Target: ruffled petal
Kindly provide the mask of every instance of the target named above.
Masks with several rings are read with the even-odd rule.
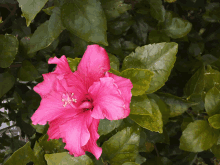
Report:
[[[125,114],[125,104],[120,91],[115,83],[114,84],[114,79],[110,77],[103,77],[105,78],[100,78],[100,81],[96,82],[94,82],[92,86],[88,89],[89,93],[93,100],[93,103],[94,107],[92,111],[92,117],[96,119],[104,119],[104,117],[105,117],[110,120],[116,120],[124,118]]]
[[[65,76],[66,82],[67,82],[68,90],[73,91],[74,91],[75,94],[78,95],[79,98],[77,99],[82,100],[84,97],[85,99],[85,96],[88,92],[86,88],[85,82],[80,75],[79,72],[75,71],[77,72],[71,73]]]
[[[69,150],[70,155],[74,154],[74,156],[80,156],[85,154],[85,150],[81,147],[85,145],[86,145],[90,138],[90,133],[88,129],[91,124],[92,120],[90,111],[86,111],[86,112],[81,113],[72,118],[71,120],[67,121],[59,126],[60,130],[61,138],[62,136],[63,140],[66,144],[65,149]]]
[[[114,83],[117,85],[119,90],[120,90],[122,98],[124,99],[126,109],[125,112],[125,117],[127,117],[129,115],[130,111],[130,104],[132,95],[131,90],[133,88],[132,81],[131,83],[130,79],[124,78],[108,72],[106,72],[105,76],[108,77],[112,77],[114,79]]]
[[[51,91],[50,94],[47,95],[47,97],[43,98],[42,99],[39,107],[35,112],[31,118],[33,124],[35,125],[37,124],[44,125],[48,122],[46,121],[51,121],[60,116],[61,115],[65,114],[67,116],[73,116],[79,113],[80,111],[77,109],[72,109],[74,108],[70,105],[72,104],[67,104],[64,108],[64,102],[61,100],[63,99],[61,94],[57,92],[53,91]]]
[[[90,138],[87,144],[84,146],[83,147],[84,150],[87,151],[91,152],[96,158],[97,159],[99,159],[100,155],[101,157],[102,152],[102,148],[100,147],[98,147],[97,143],[96,143],[99,137],[100,137],[98,133],[97,134],[99,123],[100,120],[98,119],[93,119],[93,120],[89,128],[90,136]]]
[[[54,82],[57,80],[56,75],[51,73],[46,73],[48,74],[43,74],[44,81],[36,85],[33,89],[36,93],[37,93],[42,97],[43,97],[48,94],[53,90],[54,86]]]
[[[85,81],[86,82],[87,90],[93,83],[94,82],[100,80],[98,79],[104,76],[104,73],[110,70],[110,61],[107,53],[104,48],[103,48],[98,45],[89,45],[86,50],[78,66],[77,70],[81,75]]]
[[[60,77],[62,80],[62,75],[68,73],[72,72],[71,71],[71,70],[68,63],[67,59],[64,54],[60,59],[56,57],[52,58],[52,57],[48,60],[48,64],[57,64],[55,71],[51,73],[60,74],[61,74]]]

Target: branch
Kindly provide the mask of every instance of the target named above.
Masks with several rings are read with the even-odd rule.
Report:
[[[13,15],[15,15],[17,8],[17,4],[14,4],[16,5],[12,5],[14,6],[13,10],[11,10],[10,10],[8,6],[6,6],[8,7],[4,6],[10,11],[12,12],[9,14],[7,18],[3,21],[4,22],[0,24],[0,31],[8,21]],[[1,6],[2,6],[2,5],[1,4]]]

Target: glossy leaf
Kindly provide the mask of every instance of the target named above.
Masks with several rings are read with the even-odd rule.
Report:
[[[45,152],[47,154],[51,153],[62,152],[67,151],[64,148],[65,145],[60,138],[59,140],[56,139],[51,139],[53,140],[48,139],[48,135],[46,134],[39,139],[39,144]]]
[[[131,9],[131,5],[129,4],[124,3],[124,1],[122,0],[101,0],[102,7],[106,15],[107,19],[107,20],[111,20],[116,18],[120,16],[120,15],[124,13],[128,10]]]
[[[162,4],[162,0],[149,0],[150,8],[150,12],[152,16],[153,17],[159,21],[163,22],[165,19],[165,10],[163,5]]]
[[[32,62],[30,62],[26,60],[27,61],[23,61],[22,63],[22,67],[19,70],[18,74],[18,78],[23,81],[32,81],[42,76],[38,73],[38,72],[36,68],[30,63]]]
[[[37,158],[35,156],[33,151],[30,146],[30,142],[27,142],[26,144],[15,152],[13,154],[4,164],[6,165],[10,165],[14,164],[19,165],[23,165],[28,163],[32,161],[33,162],[37,164],[39,164]]]
[[[205,87],[205,75],[204,77],[205,72],[205,68],[203,67],[202,67],[198,69],[195,73],[189,80],[186,85],[184,89],[184,92],[186,96],[190,96],[192,94],[201,94],[203,91]]]
[[[220,91],[215,87],[214,87],[210,89],[207,93],[205,97],[205,109],[209,116],[216,115],[214,114],[219,114],[220,112]]]
[[[150,30],[149,36],[149,40],[151,44],[156,43],[165,42],[169,42],[170,41],[170,37],[167,36],[165,32],[161,32],[156,30],[152,30],[151,32]]]
[[[217,159],[220,159],[220,145],[214,145],[211,149],[212,153],[214,154]]]
[[[100,136],[103,135],[107,134],[114,130],[116,128],[121,124],[123,120],[113,120],[111,121],[107,119],[104,119],[100,120],[100,121],[98,129],[98,132]]]
[[[15,80],[14,76],[8,72],[3,72],[5,73],[1,73],[0,76],[0,98],[5,94],[14,86]]]
[[[103,152],[103,158],[108,161],[111,165],[120,165],[128,161],[134,162],[138,154],[138,146],[140,138],[140,130],[136,128],[132,127],[128,127],[118,132],[107,141],[106,140],[102,146]]]
[[[194,103],[190,102],[182,99],[182,98],[166,93],[158,93],[158,94],[163,101],[169,106],[170,110],[170,117],[174,117],[180,115],[186,111],[189,110],[187,109],[196,103]]]
[[[215,87],[220,90],[220,72],[217,70],[211,68],[211,65],[210,67],[208,64],[207,69],[205,73],[205,92],[208,92],[211,88]]]
[[[197,120],[197,121],[190,123],[185,130],[184,130],[180,139],[180,149],[191,152],[200,152],[209,149],[215,144],[217,143],[218,138],[219,134],[218,130],[214,129],[213,128],[209,126],[208,122],[204,120]]]
[[[165,125],[169,120],[169,117],[173,117],[171,115],[171,108],[170,108],[168,103],[167,103],[158,96],[159,95],[154,94],[150,94],[147,96],[149,96],[155,100],[157,104],[162,115],[163,124]]]
[[[23,37],[20,41],[20,47],[21,51],[20,49],[22,56],[23,56],[27,58],[33,58],[36,54],[36,52],[32,53],[28,53],[30,45],[30,37],[32,36],[25,36],[27,37]]]
[[[64,28],[61,21],[60,14],[60,9],[57,7],[53,9],[53,12],[49,20],[40,25],[31,37],[30,40],[29,50],[28,53],[32,53],[38,51],[47,47],[57,38],[64,29]]]
[[[216,129],[220,129],[220,114],[216,114],[208,118],[208,120],[211,126]]]
[[[36,0],[38,1],[32,0],[18,0],[19,4],[19,6],[21,9],[23,14],[21,15],[24,16],[26,18],[26,22],[27,26],[29,26],[31,22],[44,6],[48,0]]]
[[[67,58],[68,62],[70,67],[73,72],[77,70],[77,67],[81,59],[82,58],[77,58],[73,59],[71,58]]]
[[[166,11],[166,14],[164,24],[164,28],[163,30],[166,34],[168,36],[175,39],[178,38],[184,37],[185,36],[191,31],[192,25],[189,21],[183,19],[178,17],[174,17],[172,12],[168,11]]]
[[[141,96],[131,97],[133,98],[131,104],[131,111],[129,117],[139,125],[144,128],[148,129],[151,131],[153,131],[161,133],[163,132],[163,126],[162,115],[160,111],[159,107],[155,100],[150,96],[147,96],[143,95]]]
[[[79,0],[74,0],[76,1],[72,1],[72,3],[66,3],[62,6],[61,11],[61,13],[62,21],[67,30],[68,30],[73,34],[83,39],[88,42],[92,42],[102,44],[107,46],[108,45],[107,38],[106,29],[107,31],[107,25],[105,16],[103,11],[101,7],[101,4],[99,0],[87,0],[83,1]]]
[[[145,92],[149,87],[151,80],[154,74],[154,73],[149,70],[145,69],[136,69],[130,68],[123,71],[122,71],[120,75],[123,77],[130,79],[133,85],[132,91],[132,95],[135,96],[141,95],[145,93]]]
[[[71,156],[68,152],[60,152],[62,153],[49,154],[45,154],[45,158],[46,160],[48,165],[61,165],[68,164],[66,165],[70,164],[79,165],[85,164],[88,165],[92,165],[94,164],[91,158],[90,158],[86,155],[81,156],[79,157],[75,157]]]
[[[119,70],[119,65],[120,65],[119,61],[117,57],[109,53],[108,54],[110,60],[110,64],[111,68],[116,69],[114,70]]]
[[[157,90],[163,86],[167,80],[174,65],[175,59],[176,61],[176,56],[178,45],[175,43],[160,43],[156,44],[152,44],[141,47],[137,47],[134,52],[133,52],[128,56],[125,58],[123,64],[122,69],[133,68],[138,68],[147,69],[153,72],[155,74],[154,75],[151,81],[149,89],[145,92],[150,93],[151,93]]]
[[[219,22],[220,20],[220,3],[209,3],[206,7],[206,12],[203,16],[203,19],[209,22]]]
[[[7,34],[5,35],[0,35],[0,44],[1,42],[0,47],[0,67],[5,68],[9,67],[12,63],[15,58],[16,54],[17,54],[18,50],[19,43],[16,37],[12,35]]]

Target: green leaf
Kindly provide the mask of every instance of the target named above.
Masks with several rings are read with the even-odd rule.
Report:
[[[52,6],[45,9],[42,9],[46,14],[51,15],[53,12],[53,8],[54,10],[55,6]]]
[[[86,155],[83,155],[79,157],[74,157],[68,154],[70,153],[67,152],[63,152],[61,153],[49,154],[45,154],[45,158],[47,162],[48,165],[65,165],[63,164],[69,165],[73,164],[74,165],[81,165],[83,164],[88,165],[92,165],[94,164],[91,158]]]
[[[166,93],[157,93],[164,102],[169,106],[170,110],[170,117],[174,117],[180,115],[186,111],[189,110],[187,109],[196,103],[192,103],[188,101],[184,100],[179,97]]]
[[[37,158],[35,156],[33,151],[30,146],[30,142],[27,142],[26,144],[15,152],[13,154],[5,163],[4,165],[10,165],[14,164],[19,165],[24,165],[30,162],[30,161],[34,162],[34,165],[36,162],[36,165],[39,164]]]
[[[64,46],[60,49],[59,53],[61,56],[64,55],[67,57],[75,58],[74,48],[70,46]]]
[[[205,87],[205,78],[204,73],[205,75],[205,70],[204,66],[200,68],[195,72],[195,73],[190,79],[187,83],[184,89],[184,92],[186,96],[189,96],[193,94],[202,94],[203,91]]]
[[[151,159],[148,159],[147,161],[147,165],[172,165],[173,164],[172,161],[165,157],[155,157]]]
[[[206,12],[203,16],[203,18],[205,21],[212,22],[220,22],[220,3],[209,3],[206,7]]]
[[[101,3],[97,0],[83,0],[85,1],[78,0],[74,0],[76,1],[72,1],[72,3],[67,3],[62,6],[61,11],[61,15],[63,23],[67,30],[68,30],[73,34],[83,39],[88,42],[92,42],[105,45],[106,46],[108,45],[107,38],[106,29],[107,31],[107,25],[105,16],[103,11],[101,7]]]
[[[39,143],[40,146],[42,147],[46,154],[51,153],[62,152],[67,151],[64,148],[65,145],[60,138],[58,141],[57,139],[53,139],[48,141],[48,136],[46,133],[44,136],[40,138]]]
[[[27,0],[29,1],[25,0],[18,0],[19,4],[19,6],[21,9],[23,14],[21,15],[24,16],[26,18],[26,22],[27,26],[29,26],[31,22],[44,6],[48,0]]]
[[[23,81],[33,81],[38,78],[41,77],[41,76],[35,67],[27,60],[26,60],[22,62],[22,67],[19,69],[18,74],[18,78]]]
[[[127,162],[122,164],[123,165],[140,165],[134,162]]]
[[[103,158],[108,161],[111,165],[120,165],[128,161],[132,161],[134,162],[138,154],[138,148],[140,137],[140,132],[139,128],[132,127],[128,127],[118,132],[107,141],[104,142],[102,146],[103,152]]]
[[[114,130],[116,128],[121,124],[123,120],[113,120],[111,121],[107,119],[104,119],[100,120],[100,121],[98,129],[98,132],[100,136],[103,135],[107,134]]]
[[[185,130],[184,130],[180,139],[180,149],[191,152],[200,152],[209,149],[215,144],[217,143],[219,133],[218,130],[216,130],[209,126],[208,122],[204,120],[197,120],[197,121],[190,123]]]
[[[124,70],[128,68],[138,68],[147,69],[153,72],[155,74],[154,75],[151,81],[149,89],[145,92],[150,93],[154,92],[163,86],[168,79],[169,76],[172,68],[173,68],[176,58],[176,54],[178,49],[178,45],[175,43],[157,43],[159,44],[146,45],[141,47],[137,47],[134,52],[133,52],[128,56],[124,59],[122,69]]]
[[[37,130],[35,131],[43,134],[46,133],[49,126],[50,125],[38,125],[40,124],[34,125],[32,123],[31,126]]]
[[[51,16],[50,19],[39,26],[32,36],[30,40],[30,45],[28,53],[32,53],[38,51],[47,47],[57,38],[64,29],[64,28],[61,21],[60,14],[60,9],[57,7],[55,7]]]
[[[133,85],[133,87],[131,91],[133,96],[136,96],[144,94],[147,89],[148,89],[152,78],[154,74],[154,73],[149,70],[145,69],[138,69],[130,68],[123,71],[122,71],[120,75],[123,77],[130,79]]]
[[[130,26],[135,23],[135,22],[132,16],[126,13],[122,15],[122,16],[111,21],[108,21],[107,26],[108,24],[108,31],[114,35],[120,35],[124,33],[129,30]]]
[[[12,35],[8,34],[4,35],[0,35],[0,44],[1,42],[0,47],[0,67],[5,68],[9,67],[12,63],[15,58],[16,54],[17,54],[18,50],[19,43],[16,37]]]
[[[185,36],[190,32],[192,28],[192,24],[186,20],[182,19],[183,18],[174,17],[172,12],[168,11],[166,11],[165,21],[163,25],[164,29],[163,30],[166,34],[168,36],[175,39],[177,38],[181,38]]]
[[[111,68],[115,69],[115,70],[119,71],[119,64],[120,66],[119,59],[117,57],[109,53],[108,54],[110,60],[110,64]]]
[[[216,129],[220,129],[220,114],[216,114],[208,118],[208,120],[211,126]]]
[[[169,120],[170,115],[171,111],[170,113],[170,108],[166,102],[161,99],[160,98],[160,97],[155,94],[149,94],[151,95],[147,95],[153,98],[156,102],[159,107],[159,109],[162,115],[163,125],[165,125]]]
[[[210,89],[207,93],[205,97],[205,107],[206,111],[210,117],[211,116],[217,114],[219,114],[220,112],[220,91],[215,87],[214,87]]]
[[[67,58],[68,62],[70,67],[73,72],[77,70],[77,67],[81,59],[82,58],[77,58],[73,59],[71,58]]]
[[[144,20],[144,16],[140,17],[140,15],[138,15],[133,19],[135,19],[135,23],[131,26],[131,28],[133,31],[133,42],[134,42],[139,45],[145,45],[147,42],[148,30],[149,26],[145,19]]]
[[[5,94],[14,86],[15,80],[14,76],[12,75],[8,72],[3,72],[5,73],[1,73],[0,76],[0,98]]]
[[[208,65],[207,68],[207,69],[204,75],[205,75],[205,92],[208,92],[211,88],[215,87],[220,90],[220,72],[217,70],[210,68],[212,67]]]
[[[170,37],[167,36],[165,32],[161,32],[156,30],[152,30],[151,32],[150,30],[149,36],[149,40],[151,44],[156,43],[165,42],[169,42],[170,41]]]
[[[146,136],[146,141],[156,144],[157,143],[163,143],[170,144],[170,141],[168,133],[166,129],[163,129],[163,133],[153,132],[149,130],[145,130]]]
[[[20,41],[20,54],[26,58],[31,58],[35,56],[36,54],[36,52],[32,53],[28,53],[30,45],[30,37],[33,35],[31,35],[23,37]]]
[[[165,10],[163,5],[162,4],[162,0],[150,0],[148,1],[150,5],[150,12],[152,17],[159,21],[164,22],[165,18]]]
[[[190,55],[191,55],[197,58],[200,57],[204,50],[204,43],[202,42],[192,42],[189,47],[189,51]]]
[[[212,153],[214,154],[217,159],[220,159],[220,145],[214,145],[211,149]]]
[[[44,153],[45,155],[44,151],[37,141],[36,140],[34,147],[33,151],[34,149],[34,155],[35,155],[37,159],[40,163],[39,165],[47,165],[47,164],[44,158]]]
[[[89,45],[89,43],[82,39],[76,36],[77,35],[70,34],[70,39],[74,46],[74,53],[75,57],[80,56],[82,56],[87,48],[87,45]]]
[[[101,0],[101,4],[106,16],[107,20],[111,20],[116,18],[119,17],[119,16],[132,8],[131,4],[128,4],[124,3],[124,0]]]
[[[159,107],[157,103],[152,96],[149,96],[143,95],[141,96],[134,96],[132,97],[131,106],[130,105],[131,111],[129,117],[139,125],[144,128],[148,129],[151,131],[153,131],[161,133],[163,132],[163,126],[162,115],[160,111]]]

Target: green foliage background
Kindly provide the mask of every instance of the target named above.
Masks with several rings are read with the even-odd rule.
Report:
[[[14,125],[0,130],[0,162],[6,165],[29,165],[33,164],[38,165],[84,164],[91,165],[183,165],[208,164],[218,164],[220,157],[220,41],[220,0],[36,0],[0,0],[0,107],[6,111],[0,113],[0,124],[13,121]],[[104,150],[98,161],[90,152],[80,157],[74,157],[69,155],[61,139],[47,141],[48,137],[47,132],[48,126],[32,125],[30,118],[39,105],[41,97],[33,91],[33,87],[38,83],[43,81],[42,74],[50,72],[54,69],[55,65],[48,66],[47,62],[50,57],[66,55],[72,71],[74,72],[88,44],[98,44],[107,50],[111,63],[111,72],[130,79],[133,83],[131,107],[131,113],[126,119],[115,121],[101,120],[98,131],[100,137],[97,143]],[[12,126],[21,130],[21,135],[13,134]]]

